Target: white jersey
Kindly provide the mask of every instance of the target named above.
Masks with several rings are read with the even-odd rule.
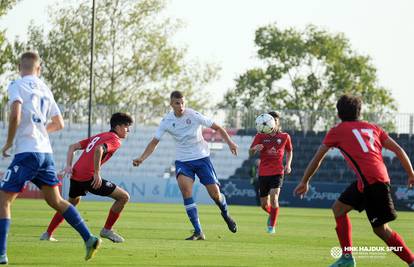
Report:
[[[55,101],[52,93],[45,83],[36,76],[29,75],[11,82],[8,88],[9,104],[18,101],[22,104],[21,121],[16,133],[15,140],[15,154],[26,152],[31,152],[52,153],[52,149],[46,127],[49,118],[61,114],[59,109]]]
[[[169,112],[162,120],[156,132],[155,138],[160,141],[164,133],[167,132],[173,137],[176,143],[176,160],[183,161],[187,161],[199,159],[206,157],[210,155],[210,151],[207,144],[202,135],[202,126],[209,127],[213,126],[213,121],[211,119],[204,116],[198,112],[186,107],[183,115],[180,117],[176,117],[173,111]]]

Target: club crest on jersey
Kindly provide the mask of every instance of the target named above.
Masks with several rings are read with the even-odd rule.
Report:
[[[15,165],[13,168],[13,169],[16,174],[19,168],[19,166]]]
[[[276,143],[277,141],[277,145],[278,143],[280,145],[282,141],[281,139],[277,139]]]
[[[175,125],[177,124],[173,123],[172,124],[172,125],[175,129]]]
[[[272,147],[272,148],[268,150],[268,154],[276,155],[277,153],[277,148],[273,146]]]
[[[190,119],[186,119],[186,124],[191,124],[191,120]]]

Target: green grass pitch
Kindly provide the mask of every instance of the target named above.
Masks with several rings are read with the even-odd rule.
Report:
[[[331,247],[338,246],[333,218],[329,209],[307,209],[282,207],[280,211],[277,232],[274,236],[265,233],[266,215],[258,207],[230,206],[230,212],[238,224],[239,231],[235,234],[231,233],[220,216],[218,208],[212,205],[199,205],[199,215],[207,240],[203,241],[188,241],[182,240],[191,234],[191,226],[182,205],[174,204],[157,204],[129,203],[115,226],[116,230],[125,237],[126,243],[115,244],[105,239],[95,258],[85,264],[83,258],[85,252],[83,242],[76,232],[64,222],[54,235],[60,242],[39,241],[39,237],[45,230],[54,212],[43,201],[17,199],[12,208],[13,217],[8,242],[9,266],[233,266],[237,267],[248,266],[281,266],[296,267],[300,266],[315,267],[327,266],[334,261],[330,254]],[[384,247],[383,242],[374,235],[364,213],[351,212],[354,246]],[[98,234],[105,221],[111,202],[85,202],[80,203],[79,210],[93,233]],[[407,266],[395,255],[389,252],[384,255],[357,255],[357,266]],[[414,249],[414,237],[412,233],[414,229],[414,212],[399,212],[399,218],[390,225],[401,234],[410,247]]]

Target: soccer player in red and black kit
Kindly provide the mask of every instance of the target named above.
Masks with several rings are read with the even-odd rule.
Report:
[[[387,223],[396,219],[396,214],[390,192],[390,180],[382,156],[382,149],[386,148],[396,154],[408,176],[407,186],[411,187],[414,183],[414,171],[406,153],[384,130],[374,124],[359,120],[362,102],[359,97],[348,95],[342,95],[336,104],[338,115],[342,122],[330,129],[318,150],[306,169],[303,178],[293,192],[302,197],[309,190],[309,181],[319,167],[324,157],[330,148],[335,147],[341,151],[351,169],[357,174],[357,180],[348,186],[333,205],[332,209],[336,220],[336,231],[342,250],[342,256],[330,267],[352,267],[356,265],[352,252],[352,237],[351,223],[347,213],[354,209],[360,212],[365,209],[367,216],[376,235],[382,239],[390,247],[399,247],[403,249],[393,252],[410,266],[414,266],[414,256],[399,234],[390,228]]]
[[[116,113],[111,116],[110,122],[111,130],[108,132],[104,132],[70,145],[67,154],[67,164],[64,170],[65,174],[71,174],[69,196],[69,202],[76,206],[80,201],[82,196],[85,196],[87,192],[97,195],[110,197],[115,200],[109,212],[105,225],[100,232],[100,236],[108,239],[116,243],[124,242],[124,238],[118,234],[112,231],[112,227],[118,219],[125,205],[129,200],[129,194],[123,189],[117,186],[111,182],[101,178],[100,172],[102,164],[109,160],[116,151],[121,145],[121,140],[127,137],[130,125],[133,123],[133,119],[127,114],[123,113]],[[46,231],[40,238],[41,240],[58,241],[52,237],[53,233],[63,220],[62,214],[56,213],[50,223]],[[84,150],[79,159],[72,168],[72,163],[75,151]]]
[[[291,165],[293,153],[291,139],[288,133],[281,132],[280,125],[280,117],[278,113],[273,111],[268,113],[275,119],[276,126],[273,132],[269,134],[257,133],[250,147],[249,153],[251,156],[258,152],[260,153],[259,176],[259,183],[260,201],[262,209],[268,213],[269,215],[267,223],[267,232],[271,234],[275,234],[275,229],[277,218],[279,211],[279,206],[278,199],[283,182],[284,177],[284,173],[289,174],[291,171]],[[286,151],[286,162],[285,167],[283,164],[284,152]]]

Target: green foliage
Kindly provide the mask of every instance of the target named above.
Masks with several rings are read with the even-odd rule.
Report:
[[[248,70],[236,79],[236,87],[227,92],[224,100],[219,106],[248,110],[252,109],[265,110],[275,109],[284,110],[302,110],[302,114],[298,112],[300,128],[304,130],[311,130],[321,121],[326,123],[329,119],[323,115],[335,111],[336,98],[345,93],[359,94],[363,98],[365,105],[365,112],[387,114],[396,110],[395,102],[389,90],[378,85],[376,69],[372,64],[370,57],[360,55],[352,50],[348,40],[343,34],[333,34],[312,25],[301,31],[291,28],[283,30],[274,25],[261,27],[256,31],[255,40],[258,58],[263,62],[262,67],[255,68]]]
[[[1,0],[0,3],[0,17],[6,14],[8,10],[10,10],[19,0]]]
[[[14,62],[13,55],[13,47],[11,43],[7,40],[5,34],[5,30],[0,30],[0,74],[2,78],[6,78],[8,72],[14,67],[13,62]],[[0,0],[0,18],[6,14],[19,0]],[[6,96],[5,89],[1,89],[0,92],[0,109],[3,107],[6,101]],[[2,79],[0,86],[3,88],[7,87],[4,83],[6,79]]]
[[[211,64],[203,66],[185,61],[186,50],[173,45],[171,39],[180,27],[181,23],[161,16],[166,4],[161,0],[143,0],[139,1],[123,0],[104,0],[96,2],[95,42],[94,67],[95,82],[93,90],[93,102],[97,105],[107,105],[117,109],[132,109],[143,114],[142,121],[164,111],[168,103],[169,93],[174,90],[182,90],[196,109],[202,108],[207,102],[207,94],[200,89],[217,76],[217,68]],[[55,6],[50,9],[52,28],[46,35],[40,27],[30,27],[27,46],[37,49],[44,60],[43,75],[52,87],[57,101],[76,108],[77,112],[86,107],[89,90],[89,76],[91,21],[91,8],[90,1],[83,0],[78,6]]]

